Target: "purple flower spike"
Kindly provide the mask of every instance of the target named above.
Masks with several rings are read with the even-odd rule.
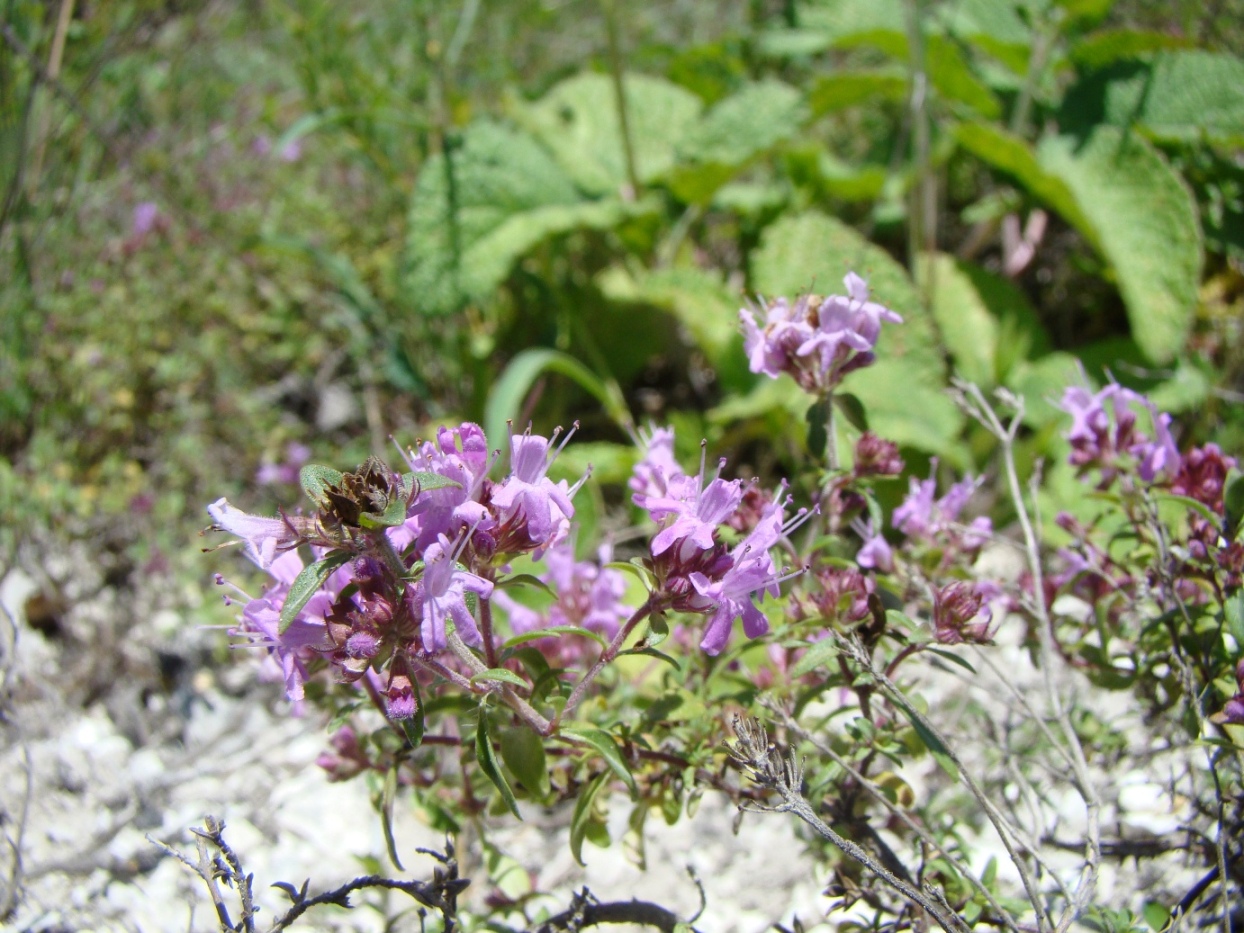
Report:
[[[815,395],[829,395],[849,372],[871,364],[882,321],[901,323],[902,317],[870,299],[867,283],[855,273],[849,273],[844,280],[848,295],[823,297],[804,295],[792,306],[786,298],[775,299],[760,310],[764,317],[763,324],[758,320],[756,310],[742,309],[740,316],[751,371],[775,377],[783,371],[791,375],[802,388]]]
[[[451,551],[451,542],[442,534],[437,541],[425,551],[425,569],[419,585],[422,591],[421,624],[421,637],[424,650],[430,653],[440,651],[447,647],[446,621],[452,618],[458,635],[468,644],[479,647],[482,641],[473,616],[466,604],[466,592],[473,592],[485,599],[491,595],[494,586],[491,582],[456,565],[456,561],[465,543],[465,537],[456,552]]]
[[[556,437],[549,439],[526,434],[511,436],[511,474],[491,491],[490,503],[499,523],[498,550],[504,552],[534,550],[541,553],[565,537],[569,530],[569,520],[575,515],[571,499],[587,476],[572,488],[564,481],[555,484],[546,474],[561,447],[550,456],[550,449]],[[563,443],[569,440],[572,430]]]

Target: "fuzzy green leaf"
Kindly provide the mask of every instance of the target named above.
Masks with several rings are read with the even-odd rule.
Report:
[[[543,739],[529,728],[518,726],[502,731],[499,740],[502,759],[507,767],[525,789],[538,799],[545,799],[551,791]]]
[[[326,502],[326,491],[329,487],[339,485],[344,476],[340,471],[318,464],[306,464],[301,468],[299,476],[301,486],[304,492],[318,508],[324,506]]]
[[[281,609],[279,620],[279,633],[285,633],[309,600],[323,585],[335,570],[351,559],[352,555],[347,552],[335,552],[323,559],[304,568],[297,576],[291,585]]]
[[[569,726],[563,725],[559,733],[564,736],[578,740],[589,745],[599,753],[613,772],[626,783],[633,794],[637,790],[629,767],[622,756],[613,738],[602,730],[588,726]]]
[[[522,817],[518,809],[516,799],[499,765],[488,731],[487,703],[481,703],[478,709],[478,718],[475,741],[476,756],[481,769],[497,789],[512,814],[521,821]]]

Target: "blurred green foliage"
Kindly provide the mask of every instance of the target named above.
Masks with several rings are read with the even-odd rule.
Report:
[[[844,387],[863,401],[874,429],[917,453],[966,467],[991,453],[943,393],[950,372],[1027,395],[1030,460],[1058,453],[1052,398],[1082,366],[1096,380],[1108,369],[1183,415],[1186,433],[1242,447],[1241,260],[1244,256],[1244,68],[1240,5],[1072,0],[826,0],[612,3],[273,0],[221,3],[0,1],[0,527],[8,545],[33,527],[86,536],[138,514],[119,546],[144,557],[184,554],[205,502],[237,490],[294,440],[311,444],[321,459],[347,466],[442,419],[551,424],[579,419],[600,463],[624,462],[631,421],[673,420],[765,474],[797,455],[807,442],[801,396],[748,374],[735,325],[746,296],[835,291],[847,270],[858,270],[907,323],[886,333],[878,366],[853,375]]]

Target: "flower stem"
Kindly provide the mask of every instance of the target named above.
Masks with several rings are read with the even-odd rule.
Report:
[[[565,714],[569,712],[581,701],[589,686],[604,668],[615,659],[622,646],[638,624],[655,610],[659,603],[655,594],[650,594],[646,602],[633,613],[593,665],[576,685],[562,710],[557,713],[551,721],[549,734],[556,732]]]

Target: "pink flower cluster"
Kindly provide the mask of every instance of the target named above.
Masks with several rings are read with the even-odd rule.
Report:
[[[848,373],[873,363],[882,320],[900,324],[903,320],[897,313],[869,299],[868,284],[853,272],[844,278],[848,296],[801,295],[793,305],[785,298],[777,298],[759,309],[742,309],[740,315],[750,370],[776,378],[782,371],[791,375],[802,388],[815,395],[824,396],[830,393]]]
[[[779,595],[779,584],[791,575],[779,573],[769,551],[809,516],[805,509],[786,521],[782,514],[789,501],[782,490],[764,506],[750,531],[732,549],[722,542],[719,531],[729,526],[745,502],[744,482],[706,476],[703,462],[696,476],[685,475],[673,457],[673,429],[658,429],[648,439],[646,456],[638,463],[630,482],[634,503],[647,511],[660,528],[650,545],[650,566],[658,582],[656,598],[663,608],[710,615],[709,622],[699,647],[715,656],[727,646],[735,619],[742,618],[745,635],[755,638],[768,631],[768,622],[755,600]]]

